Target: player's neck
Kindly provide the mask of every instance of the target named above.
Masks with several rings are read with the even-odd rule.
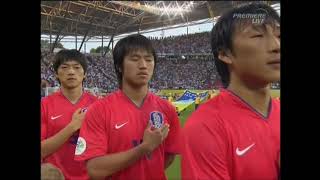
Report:
[[[122,88],[122,90],[127,97],[134,103],[140,108],[148,92],[148,86],[134,87],[131,86],[125,83],[123,83]]]
[[[77,103],[78,101],[81,97],[83,92],[82,87],[83,86],[81,86],[74,88],[70,89],[64,88],[62,85],[61,87],[61,91],[64,96],[73,104]]]
[[[262,87],[255,87],[249,86],[239,80],[231,79],[230,83],[227,89],[228,89],[244,100],[253,108],[257,111],[262,114],[266,117],[268,113],[270,100],[271,95],[269,85]]]

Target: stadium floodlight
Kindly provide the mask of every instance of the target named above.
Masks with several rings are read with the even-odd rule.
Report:
[[[279,15],[280,15],[280,3],[277,3],[270,6],[272,7],[276,10]]]
[[[146,7],[155,11],[161,12],[161,15],[159,16],[167,15],[169,18],[171,15],[175,17],[178,13],[179,14],[183,17],[184,12],[185,13],[188,13],[192,11],[194,4],[194,2],[193,1],[189,2],[190,1],[184,1],[181,5],[181,2],[179,5],[178,1],[172,1],[167,5],[163,2],[165,1],[159,1],[155,4],[147,4],[145,5]]]

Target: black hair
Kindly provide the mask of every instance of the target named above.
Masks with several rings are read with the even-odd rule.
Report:
[[[233,49],[232,45],[235,29],[240,27],[244,23],[248,24],[249,22],[253,23],[252,18],[263,18],[263,24],[270,24],[274,25],[275,21],[280,24],[280,17],[278,13],[271,7],[265,3],[258,3],[248,3],[234,8],[225,13],[219,18],[217,22],[213,27],[211,33],[211,45],[215,63],[217,70],[222,82],[223,86],[226,87],[230,84],[230,73],[227,64],[220,60],[218,57],[220,51],[233,53]],[[248,18],[251,18],[248,22]],[[246,20],[243,19],[247,18]]]
[[[156,66],[157,58],[156,53],[151,41],[151,40],[140,34],[134,34],[126,37],[118,41],[114,48],[113,53],[114,66],[117,77],[118,79],[120,89],[122,85],[123,65],[124,57],[128,55],[131,52],[140,49],[146,50],[147,52],[152,54],[154,58],[155,65],[154,66],[154,70]]]
[[[54,70],[56,74],[58,73],[58,69],[60,65],[68,61],[72,61],[71,60],[78,62],[81,65],[84,70],[84,73],[85,75],[88,67],[87,60],[84,54],[75,49],[70,50],[66,49],[63,50],[61,50],[55,55],[55,59],[53,65]]]

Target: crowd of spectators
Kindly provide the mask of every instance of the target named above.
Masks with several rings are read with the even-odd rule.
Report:
[[[194,34],[162,38],[151,38],[156,51],[159,55],[154,75],[150,83],[150,88],[157,90],[162,89],[206,89],[219,88],[221,84],[212,56],[206,56],[211,52],[208,32]],[[84,82],[84,88],[97,88],[105,90],[107,92],[111,92],[118,88],[118,84],[111,55],[109,54],[105,57],[97,56],[86,54],[88,61],[88,68],[86,78]],[[41,58],[41,79],[47,81],[51,87],[60,86],[54,75],[53,62],[54,54],[50,53],[47,51],[42,51]],[[280,89],[280,83],[278,82],[271,85],[271,88],[276,89]],[[171,59],[170,54],[176,55]],[[160,56],[166,54],[170,56]],[[199,56],[199,54],[204,54],[204,56]]]
[[[157,53],[164,54],[192,54],[207,53],[211,53],[210,36],[209,32],[204,32],[202,33],[198,33],[186,35],[177,36],[173,36],[162,38],[152,38],[152,42],[155,48]]]
[[[216,80],[217,76],[215,69],[214,62],[211,60],[187,59],[183,59],[169,60],[165,58],[159,58],[156,67],[151,83],[150,82],[150,87],[154,89],[208,89],[212,88]],[[88,61],[88,68],[86,78],[84,82],[84,87],[89,88],[93,88],[97,87],[106,90],[108,92],[112,91],[116,89],[118,85],[116,75],[114,70],[112,58],[97,57],[88,55],[87,57]],[[49,81],[49,86],[53,87],[59,85],[54,75],[54,71],[52,65],[53,55],[49,55],[42,58],[41,63],[41,79]]]
[[[159,58],[155,72],[154,76],[149,86],[156,89],[212,89],[217,80],[217,74],[214,63],[212,59],[201,59],[203,60],[195,59],[183,59],[169,60],[165,58]]]

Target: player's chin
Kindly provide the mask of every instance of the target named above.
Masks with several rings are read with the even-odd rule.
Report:
[[[264,71],[261,75],[261,72],[260,75],[264,77],[264,79],[268,82],[276,82],[280,80],[280,70],[273,69],[271,70],[269,69],[268,71]]]
[[[280,73],[278,74],[274,74],[269,76],[268,78],[268,82],[271,83],[277,82],[280,81]]]
[[[148,85],[148,81],[146,80],[140,80],[138,81],[137,81],[134,83],[138,86],[144,86]]]
[[[80,83],[81,84],[77,83],[69,83],[65,85],[66,88],[71,89],[72,89],[76,88],[82,84]]]

